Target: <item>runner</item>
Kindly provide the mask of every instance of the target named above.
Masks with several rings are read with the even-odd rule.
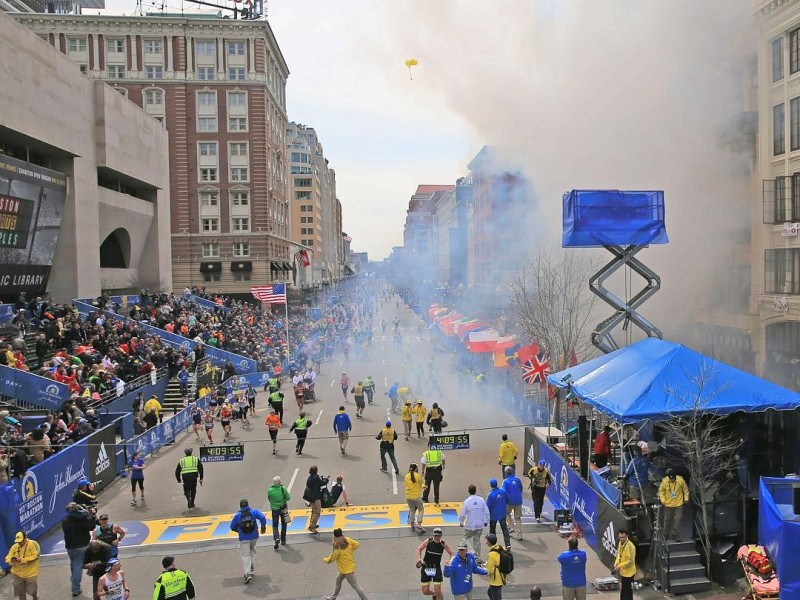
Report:
[[[280,418],[277,414],[275,408],[270,408],[270,413],[265,420],[265,424],[268,428],[269,433],[273,446],[272,454],[275,455],[277,452],[277,436],[281,426]]]
[[[248,413],[250,406],[248,399],[245,393],[239,393],[237,400],[237,407],[240,414],[241,424],[242,429],[246,424],[249,428],[250,423],[248,417]]]
[[[204,411],[194,403],[192,405],[191,416],[193,424],[193,430],[198,441],[200,440],[200,433],[204,416]]]
[[[432,595],[435,600],[443,600],[442,587],[443,576],[441,566],[442,556],[446,550],[451,560],[455,554],[442,537],[442,529],[437,527],[433,531],[433,537],[423,541],[417,549],[417,560],[416,567],[420,569],[421,577],[421,590],[424,595]],[[430,585],[433,581],[434,592],[430,593]]]
[[[228,438],[231,432],[231,425],[232,411],[230,405],[226,401],[220,408],[218,414],[221,424],[225,433],[224,435],[224,439]]]
[[[345,402],[348,402],[347,397],[348,392],[350,385],[350,380],[346,372],[342,372],[340,379],[340,383],[343,395]]]
[[[207,436],[210,443],[214,444],[213,437],[213,431],[216,419],[213,413],[210,410],[204,414],[203,421],[203,425]]]
[[[256,413],[256,402],[257,392],[252,384],[248,382],[248,386],[246,392],[247,401],[249,406],[250,411],[255,417]]]

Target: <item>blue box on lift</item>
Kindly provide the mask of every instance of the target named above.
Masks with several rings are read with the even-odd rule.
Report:
[[[643,245],[668,243],[665,221],[664,191],[593,190],[573,190],[563,195],[563,224],[562,247],[601,247],[607,245]]]

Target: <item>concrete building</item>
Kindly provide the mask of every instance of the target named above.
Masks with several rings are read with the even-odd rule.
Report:
[[[98,295],[102,289],[124,289],[172,282],[169,227],[169,158],[167,133],[157,121],[105,83],[88,79],[70,59],[4,13],[0,12],[0,158],[20,173],[38,173],[41,166],[63,175],[66,195],[62,210],[47,206],[44,187],[31,205],[35,210],[28,239],[28,264],[36,254],[35,244],[46,236],[53,244],[44,252],[52,262],[48,283],[0,290],[3,299],[23,289],[36,295],[47,290],[57,302]],[[7,254],[7,245],[0,252],[3,271],[26,264]],[[15,197],[14,181],[6,180],[7,186],[0,184],[0,194]]]
[[[178,289],[202,283],[219,292],[248,294],[252,284],[286,280],[290,276],[292,255],[289,234],[288,171],[285,154],[286,110],[285,87],[288,69],[269,25],[265,20],[232,20],[203,15],[135,17],[109,16],[18,14],[13,17],[71,59],[89,79],[105,81],[165,127],[169,135],[169,157],[172,252],[172,281],[167,287]]]
[[[317,134],[312,127],[291,122],[286,129],[287,156],[290,168],[291,228],[292,239],[307,249],[311,263],[307,268],[297,264],[298,271],[296,284],[301,287],[335,281],[341,277],[344,262],[341,247],[341,205],[337,197],[335,171],[330,167]]]

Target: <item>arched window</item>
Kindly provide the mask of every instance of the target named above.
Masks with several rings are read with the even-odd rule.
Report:
[[[100,268],[129,268],[131,248],[130,237],[128,231],[123,228],[118,228],[110,234],[102,243],[100,249]]]

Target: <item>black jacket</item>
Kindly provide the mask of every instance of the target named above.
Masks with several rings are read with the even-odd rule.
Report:
[[[64,536],[65,548],[69,549],[85,547],[89,544],[91,531],[96,527],[97,523],[96,519],[86,511],[81,509],[68,511],[66,517],[61,523]]]
[[[303,498],[303,499],[309,502],[313,502],[317,500],[321,500],[321,488],[324,484],[323,479],[317,474],[310,474],[307,480],[306,487]]]

